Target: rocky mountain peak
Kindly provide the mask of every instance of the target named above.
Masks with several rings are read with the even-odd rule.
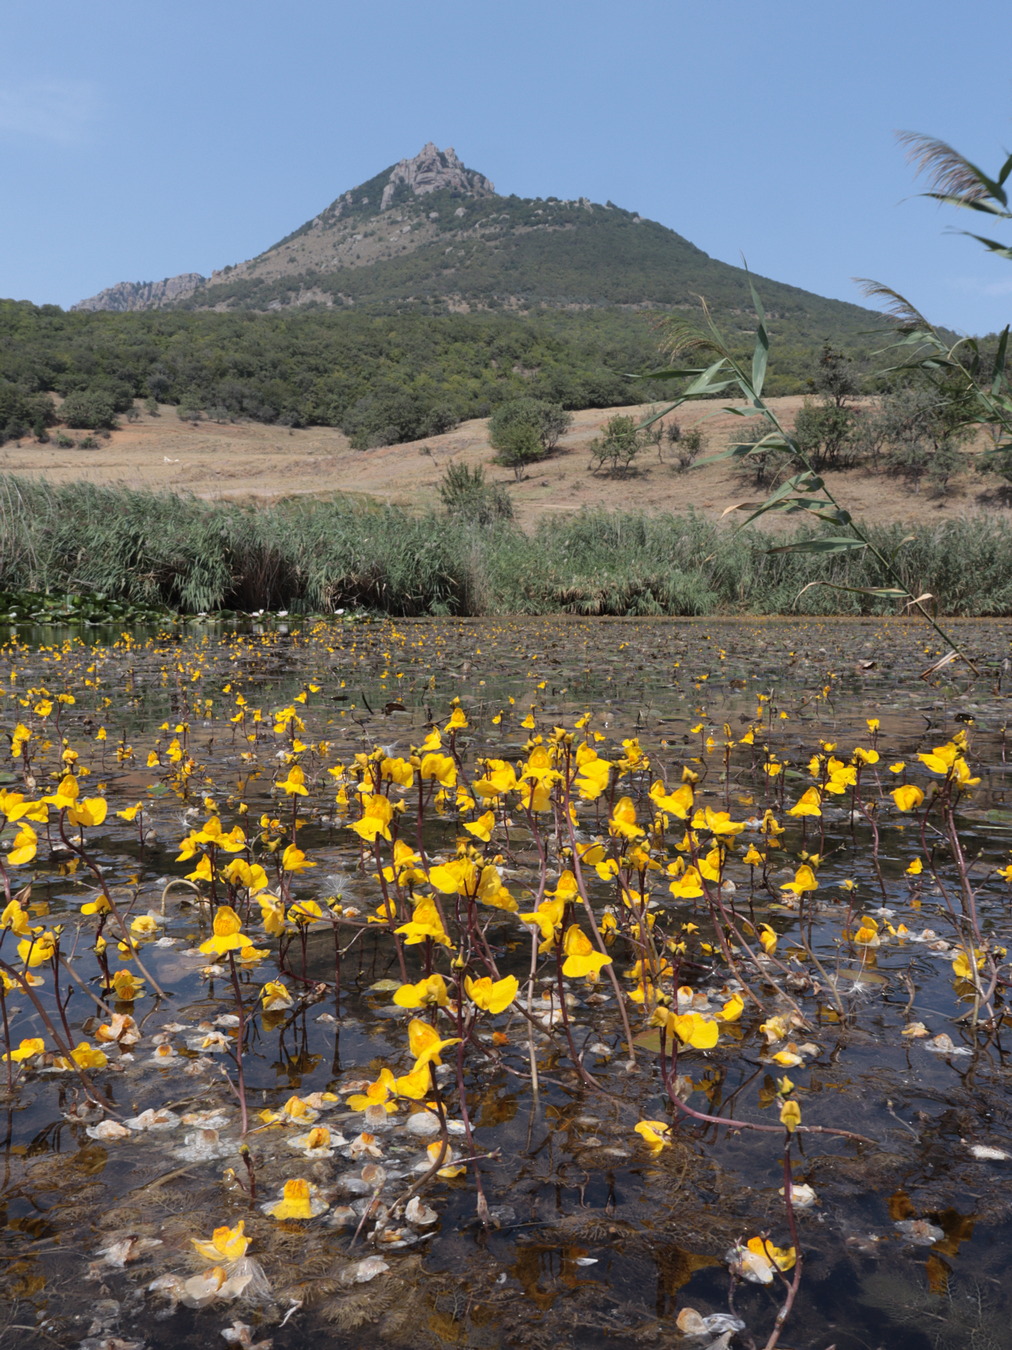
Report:
[[[483,175],[464,166],[451,146],[443,151],[429,141],[414,158],[404,159],[394,166],[382,195],[380,210],[385,210],[395,202],[400,187],[406,187],[414,196],[422,196],[441,189],[448,189],[475,197],[485,197],[495,195],[494,185]]]

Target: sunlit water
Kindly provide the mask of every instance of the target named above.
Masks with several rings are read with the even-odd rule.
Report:
[[[782,1136],[680,1120],[661,1092],[657,1034],[632,1004],[636,1065],[630,1063],[611,983],[569,979],[571,1038],[597,1088],[575,1074],[567,1034],[536,1032],[513,1010],[480,1018],[463,1066],[476,1155],[461,1177],[426,1182],[429,1223],[375,1222],[417,1179],[426,1139],[409,1131],[409,1102],[377,1123],[346,1103],[385,1067],[407,1074],[406,1011],[391,1002],[402,972],[388,927],[362,925],[383,897],[339,789],[328,769],[376,747],[407,757],[460,701],[469,723],[455,741],[466,784],[477,778],[476,757],[523,760],[530,739],[594,714],[584,735],[611,761],[633,737],[652,764],[621,779],[644,821],[657,775],[676,787],[685,766],[700,775],[695,803],[754,823],[770,805],[786,831],[766,889],[740,861],[755,824],[735,844],[733,905],[742,923],[769,925],[788,976],[738,954],[765,1014],[750,1002],[712,1050],[681,1053],[697,1112],[776,1125],[778,1067],[758,1026],[791,996],[807,1020],[790,1038],[809,1047],[789,1070],[805,1123],[855,1132],[870,1142],[818,1134],[794,1136],[794,1182],[812,1186],[817,1203],[796,1215],[805,1268],[783,1345],[908,1349],[1008,1345],[1012,1142],[1001,981],[982,1026],[972,1026],[972,985],[952,973],[959,940],[945,903],[960,891],[945,845],[892,805],[896,761],[926,790],[933,777],[916,757],[965,730],[975,784],[959,804],[959,835],[987,939],[1008,945],[1012,822],[1005,751],[1007,623],[958,625],[981,674],[958,662],[919,679],[945,650],[928,628],[913,622],[408,621],[116,637],[100,644],[55,634],[18,634],[3,654],[3,729],[31,728],[27,760],[7,758],[0,784],[35,799],[58,790],[64,741],[88,770],[80,795],[108,797],[107,819],[85,831],[86,845],[123,913],[164,919],[135,962],[120,960],[109,923],[109,965],[148,979],[132,1004],[104,996],[94,945],[94,874],[40,824],[37,857],[6,869],[36,925],[62,925],[61,1017],[51,965],[33,1003],[20,988],[6,994],[11,1046],[41,1036],[49,1054],[95,1037],[111,1011],[134,1016],[141,1037],[133,1046],[104,1042],[108,1065],[86,1070],[101,1107],[78,1075],[28,1058],[5,1093],[0,1280],[4,1345],[211,1344],[237,1319],[276,1345],[628,1346],[679,1343],[678,1312],[728,1313],[728,1249],[759,1232],[786,1247]],[[173,886],[198,860],[177,861],[180,841],[214,814],[257,841],[262,816],[279,820],[280,850],[289,842],[293,800],[279,790],[293,742],[272,714],[296,708],[308,796],[297,798],[298,844],[314,867],[288,876],[293,901],[334,898],[356,912],[336,934],[344,953],[337,978],[331,925],[265,936],[253,902],[247,928],[263,959],[238,969],[244,1011],[248,1165],[242,1159],[235,1054],[237,1000],[227,964],[196,950],[211,935],[208,881]],[[553,887],[565,864],[550,813],[530,821],[512,802],[487,845],[521,911],[533,910],[542,847]],[[878,762],[861,771],[880,836],[844,795],[804,822],[785,813],[811,782],[808,759],[829,741],[841,759],[874,742],[866,720],[878,718]],[[190,1243],[242,1220],[261,1273],[235,1299],[177,1304],[178,1286],[209,1268]],[[483,810],[428,804],[419,828],[411,789],[400,834],[431,862],[452,857],[463,826]],[[329,1158],[304,1159],[288,1143],[305,1128],[258,1117],[313,1093],[330,1093],[317,1122],[346,1139]],[[532,931],[506,910],[481,915],[499,972],[527,983]],[[736,1284],[731,1311],[746,1327],[731,1344],[766,1343],[785,1285]],[[292,1176],[311,1180],[328,1210],[311,1220],[279,1221],[260,1210]],[[646,877],[666,932],[691,921],[712,937],[702,901],[672,899],[664,872]],[[732,977],[718,949],[693,946],[685,983],[725,998]],[[783,891],[806,851],[823,855],[803,924]],[[579,842],[609,837],[605,800],[579,806]],[[169,1110],[168,1127],[107,1138],[97,1126]],[[293,1006],[263,1013],[257,993],[277,973],[280,954]],[[632,1127],[641,1119],[675,1121],[668,1147],[652,1156]],[[451,1048],[440,1074],[451,1118],[460,1121]],[[616,900],[615,884],[587,873],[597,915]],[[878,917],[880,945],[852,941],[864,914]],[[534,989],[557,989],[554,960],[542,957]],[[635,958],[618,938],[611,950],[620,980]],[[251,854],[276,879],[275,855],[259,842]],[[18,969],[17,935],[7,932],[0,956]],[[419,946],[405,949],[409,980],[422,976]],[[362,1130],[375,1135],[375,1157],[352,1150]],[[926,1048],[939,1032],[952,1038],[949,1054]],[[478,1218],[476,1170],[491,1218]],[[668,858],[685,825],[671,821]],[[753,745],[740,743],[763,708]],[[782,769],[768,778],[766,746]],[[114,814],[142,802],[133,822]]]

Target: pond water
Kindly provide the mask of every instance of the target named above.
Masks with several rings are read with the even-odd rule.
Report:
[[[1010,623],[953,625],[973,660],[934,667],[946,649],[916,621],[442,620],[105,634],[12,633],[0,655],[6,757],[0,764],[3,1022],[0,1337],[13,1346],[385,1345],[495,1347],[758,1346],[777,1342],[790,1347],[996,1347],[1008,1344],[1012,1142],[1006,1014],[1012,848],[1006,733]]]

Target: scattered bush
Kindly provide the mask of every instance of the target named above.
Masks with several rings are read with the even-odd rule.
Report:
[[[615,415],[602,428],[603,434],[591,442],[591,471],[596,472],[605,468],[611,477],[627,476],[632,470],[633,462],[638,455],[650,442],[648,435],[637,429],[637,420],[631,416]]]
[[[451,463],[447,467],[439,485],[439,494],[448,514],[481,525],[485,525],[497,520],[512,520],[514,513],[512,500],[508,492],[502,485],[486,482],[483,467]]]

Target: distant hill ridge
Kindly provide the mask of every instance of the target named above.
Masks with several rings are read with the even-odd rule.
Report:
[[[326,209],[255,258],[216,271],[208,278],[191,272],[157,282],[121,282],[72,307],[78,311],[180,309],[265,311],[307,306],[431,312],[569,310],[601,308],[695,307],[703,294],[719,318],[733,328],[747,328],[750,300],[744,270],[714,260],[673,230],[611,204],[500,196],[487,176],[464,166],[452,148],[441,150],[430,142],[415,157],[403,160],[334,200]],[[799,337],[846,339],[882,322],[868,310],[763,278],[757,279],[768,313]]]

